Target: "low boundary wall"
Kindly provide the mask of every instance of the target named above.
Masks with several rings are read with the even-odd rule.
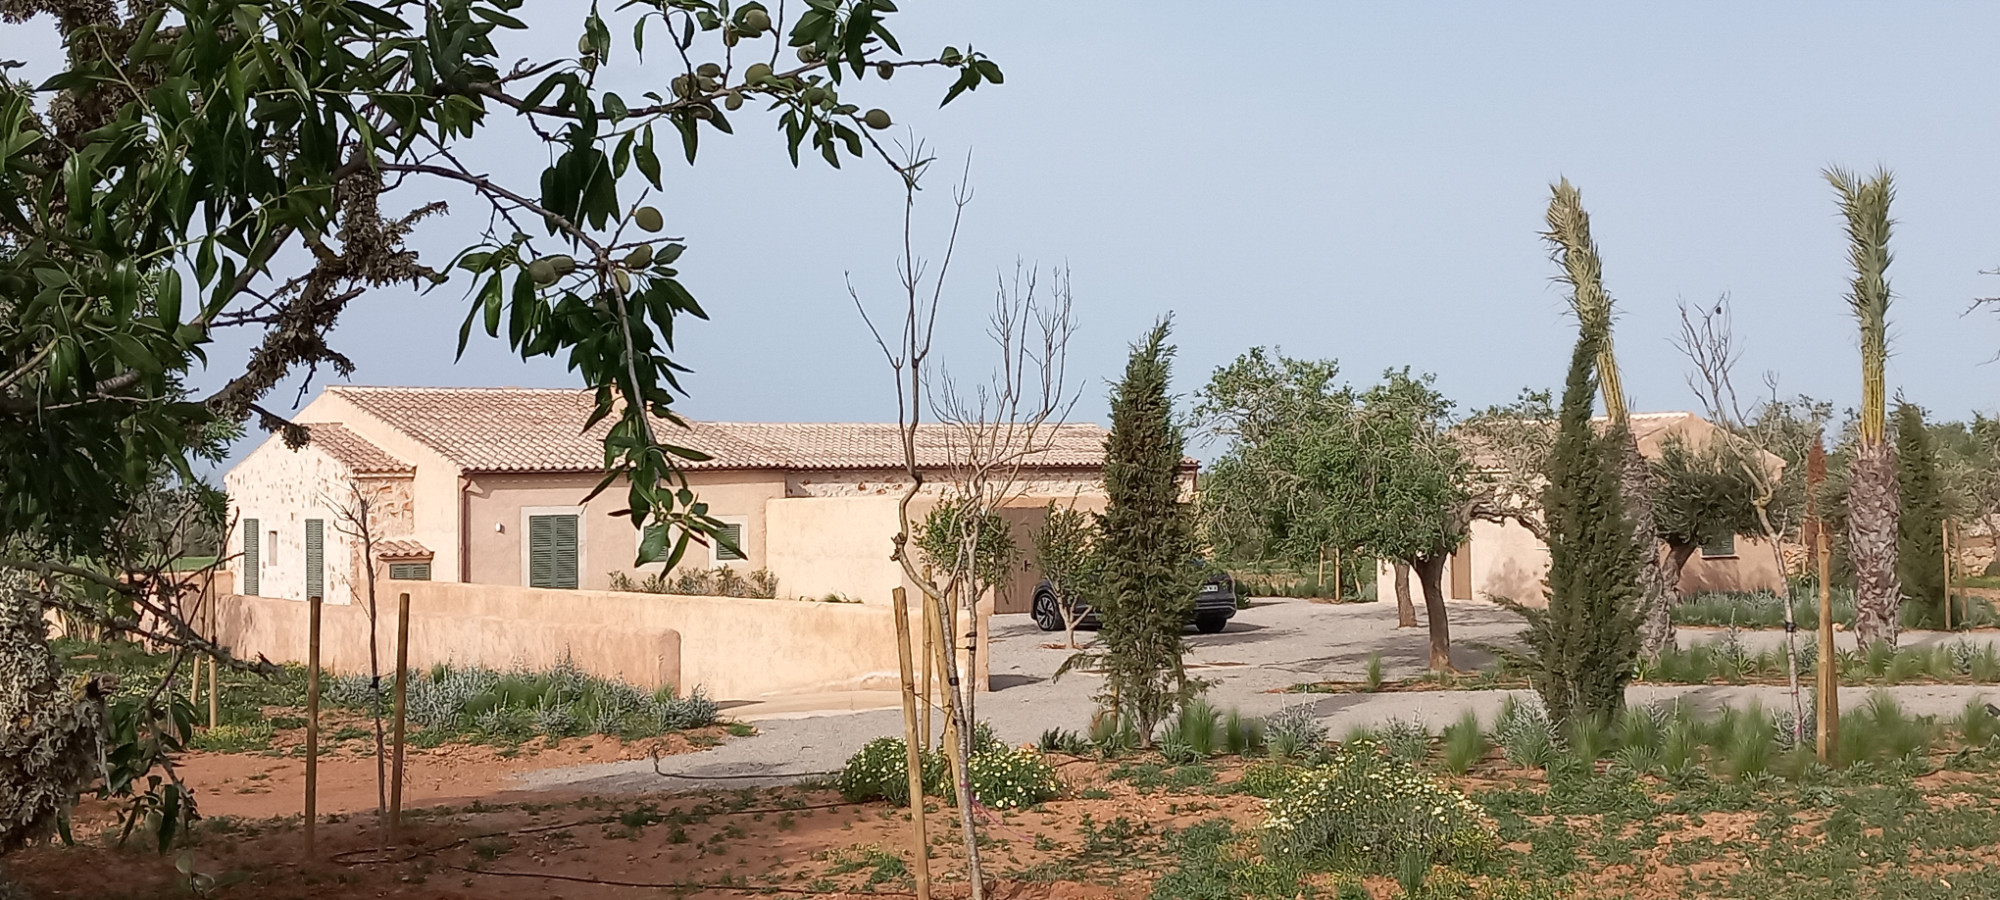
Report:
[[[895,690],[900,677],[891,606],[577,590],[557,590],[460,583],[395,581],[378,586],[377,652],[384,667],[393,669],[396,595],[411,594],[411,667],[449,663],[505,668],[517,665],[543,669],[567,655],[583,670],[651,689],[670,684],[682,692],[698,685],[717,700],[754,700],[778,695],[861,690]],[[239,656],[303,663],[307,652],[308,604],[299,601],[228,595],[220,605],[220,641]],[[367,616],[363,605],[327,603],[322,612],[322,663],[330,672],[368,672]],[[982,645],[980,676],[989,669]],[[980,643],[985,646],[988,629],[981,627]]]

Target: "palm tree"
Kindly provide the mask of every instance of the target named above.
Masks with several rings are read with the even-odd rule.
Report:
[[[1898,634],[1901,588],[1897,572],[1899,494],[1893,453],[1886,440],[1886,395],[1885,378],[1887,312],[1892,296],[1885,273],[1893,259],[1888,247],[1893,223],[1888,214],[1895,193],[1890,172],[1882,168],[1866,179],[1834,166],[1823,173],[1836,192],[1849,240],[1849,259],[1855,273],[1846,297],[1859,325],[1862,378],[1862,396],[1848,502],[1849,555],[1856,578],[1857,638],[1864,648],[1880,641],[1894,647]]]
[[[1599,388],[1611,429],[1624,433],[1621,492],[1634,532],[1635,547],[1641,556],[1639,612],[1641,652],[1650,659],[1675,641],[1671,610],[1675,585],[1667,584],[1654,531],[1649,470],[1630,431],[1628,403],[1622,387],[1612,341],[1613,299],[1603,287],[1601,260],[1590,232],[1589,216],[1581,202],[1580,191],[1564,178],[1552,187],[1552,195],[1546,215],[1548,230],[1543,236],[1562,272],[1556,278],[1569,289],[1569,301],[1583,331],[1592,335],[1598,347],[1596,365]]]

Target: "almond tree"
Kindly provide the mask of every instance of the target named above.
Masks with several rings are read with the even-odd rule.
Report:
[[[804,149],[833,165],[880,150],[873,135],[892,124],[887,110],[861,108],[870,83],[910,68],[953,72],[945,102],[1003,78],[997,64],[967,48],[905,54],[889,25],[898,7],[889,0],[812,0],[794,7],[698,0],[637,0],[607,18],[592,4],[552,46],[577,49],[510,62],[499,48],[509,33],[525,34],[517,0],[59,2],[15,0],[0,5],[0,21],[52,23],[67,55],[58,68],[0,82],[0,566],[120,592],[136,614],[102,613],[98,624],[228,659],[183,617],[166,579],[93,565],[139,493],[162,468],[190,479],[189,454],[211,424],[256,421],[298,447],[309,433],[270,408],[265,397],[288,377],[354,371],[331,337],[350,304],[388,300],[380,291],[458,286],[468,298],[460,351],[476,326],[526,358],[561,355],[596,399],[591,424],[605,422],[606,488],[620,485],[632,524],[674,523],[675,543],[643,542],[644,560],[677,561],[691,540],[716,528],[681,469],[700,455],[672,444],[679,369],[671,354],[675,320],[704,313],[678,276],[686,243],[668,234],[665,214],[645,201],[673,183],[662,158],[685,157],[759,116],[778,131],[795,164]],[[517,123],[546,165],[517,182],[470,168],[460,151],[521,136],[492,132],[502,120]],[[440,223],[446,190],[470,193],[480,234],[433,257],[413,248]],[[599,75],[637,64],[656,89],[628,98],[606,88]],[[239,364],[209,359],[215,341],[228,334],[253,348]],[[185,390],[196,368],[224,383],[203,397]]]
[[[1892,260],[1889,244],[1893,222],[1888,215],[1895,193],[1891,174],[1883,168],[1865,179],[1836,166],[1823,173],[1835,191],[1849,241],[1848,256],[1854,273],[1846,299],[1859,327],[1862,389],[1847,504],[1848,554],[1855,574],[1857,615],[1856,636],[1864,648],[1880,643],[1893,647],[1897,642],[1900,620],[1901,585],[1897,569],[1899,496],[1894,455],[1887,441],[1885,368],[1887,352],[1887,314],[1893,297],[1885,274]]]

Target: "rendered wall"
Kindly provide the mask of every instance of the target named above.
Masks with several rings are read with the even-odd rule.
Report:
[[[322,392],[321,396],[298,413],[294,420],[304,423],[325,422],[339,423],[393,456],[416,467],[411,489],[411,529],[405,536],[414,539],[433,552],[432,579],[457,581],[461,570],[460,547],[460,469],[437,451],[332,392]]]
[[[639,571],[633,567],[640,535],[627,517],[611,515],[625,506],[626,494],[621,485],[614,485],[586,503],[582,502],[602,476],[588,473],[558,474],[477,474],[470,477],[467,500],[471,577],[473,583],[518,586],[525,584],[522,572],[523,509],[584,506],[580,522],[579,587],[606,591],[614,571],[637,576],[659,571],[657,563]],[[688,477],[699,498],[709,505],[710,515],[743,523],[745,560],[726,563],[745,572],[768,567],[765,501],[784,494],[782,474],[754,472],[691,472]],[[682,568],[707,568],[714,564],[709,547],[691,543]],[[781,582],[781,592],[790,589]]]
[[[718,700],[751,700],[780,695],[855,690],[895,690],[900,679],[892,610],[890,606],[525,588],[436,582],[384,582],[380,589],[384,613],[377,633],[383,658],[393,660],[394,598],[402,590],[412,594],[412,666],[448,662],[504,668],[518,664],[546,668],[567,653],[585,670],[647,686],[676,684],[684,690],[699,685]],[[222,639],[237,655],[295,662],[306,658],[307,603],[231,595],[221,604]],[[322,659],[335,672],[367,671],[366,621],[360,607],[323,610]],[[988,654],[982,646],[974,683],[985,690]],[[985,621],[980,622],[980,643],[986,643]]]

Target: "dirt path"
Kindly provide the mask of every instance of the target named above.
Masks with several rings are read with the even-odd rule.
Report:
[[[411,748],[406,752],[405,809],[478,800],[490,803],[524,798],[522,776],[533,771],[649,759],[656,750],[662,757],[690,753],[724,740],[724,729],[717,727],[633,742],[599,736],[566,739],[550,746],[540,737],[511,750],[484,745],[457,744],[433,748]],[[301,748],[282,743],[266,753],[189,753],[177,763],[182,777],[194,790],[203,816],[260,819],[300,815],[303,807],[304,763]],[[332,752],[322,754],[318,768],[318,810],[333,815],[375,810],[378,798],[376,762],[370,741],[350,741]]]

